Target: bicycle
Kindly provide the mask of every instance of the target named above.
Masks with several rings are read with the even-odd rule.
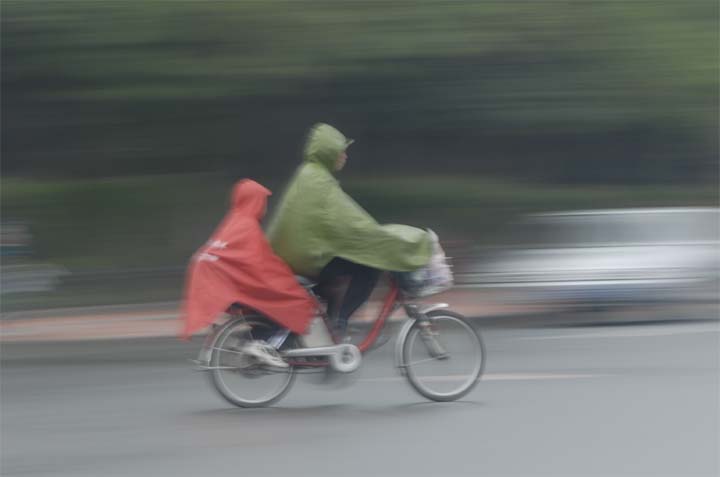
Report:
[[[452,401],[463,397],[475,387],[483,374],[485,363],[485,349],[480,333],[460,314],[448,310],[448,304],[419,305],[402,292],[396,280],[391,278],[390,287],[382,306],[368,333],[359,345],[337,342],[328,332],[328,317],[324,312],[312,322],[309,332],[305,335],[277,334],[271,321],[249,310],[243,310],[207,336],[201,352],[207,357],[200,365],[200,369],[209,371],[210,381],[223,398],[232,404],[241,407],[263,407],[277,402],[289,391],[298,373],[323,371],[328,368],[340,373],[348,373],[357,370],[361,363],[363,354],[372,349],[391,315],[400,308],[404,309],[408,319],[401,328],[395,346],[396,366],[412,387],[421,395],[433,401]],[[287,369],[267,368],[241,352],[243,344],[252,339],[274,339],[281,355],[290,365]],[[319,299],[313,290],[315,284],[299,276],[300,282],[319,304]],[[261,391],[253,396],[252,387],[260,387]],[[452,370],[454,364],[460,370]]]

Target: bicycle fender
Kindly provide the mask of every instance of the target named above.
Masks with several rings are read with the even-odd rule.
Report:
[[[410,317],[403,325],[398,335],[395,346],[395,359],[396,365],[401,375],[405,376],[405,364],[403,360],[402,352],[403,344],[410,330],[417,320],[418,319]],[[424,316],[428,313],[440,309],[448,308],[450,306],[446,303],[438,303],[436,304],[428,305],[419,310],[420,316]]]
[[[395,345],[395,358],[396,366],[403,377],[406,373],[405,363],[403,361],[403,345],[408,334],[410,330],[417,320],[410,317],[403,325],[398,335]]]

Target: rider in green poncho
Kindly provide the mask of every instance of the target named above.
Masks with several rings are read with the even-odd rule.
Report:
[[[382,270],[403,272],[415,270],[426,265],[432,255],[432,241],[427,231],[403,225],[380,225],[360,206],[342,190],[334,174],[342,169],[347,158],[346,149],[352,142],[336,129],[326,124],[317,124],[311,130],[304,148],[303,162],[291,180],[270,224],[268,236],[275,252],[284,259],[295,273],[315,279],[319,282],[321,289],[339,276],[350,276],[351,280],[339,309],[329,300],[330,315],[336,315],[339,327],[343,332],[349,316],[367,300]]]

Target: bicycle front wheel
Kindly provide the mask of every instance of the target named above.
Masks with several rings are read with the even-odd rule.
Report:
[[[479,381],[483,373],[485,362],[485,349],[480,335],[467,321],[462,315],[446,310],[436,310],[427,314],[428,320],[419,320],[414,323],[405,337],[402,347],[402,365],[406,377],[413,388],[424,397],[436,401],[451,401],[459,399],[471,391]]]

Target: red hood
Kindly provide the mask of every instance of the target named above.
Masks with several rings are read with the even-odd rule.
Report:
[[[291,269],[274,253],[263,234],[259,221],[263,216],[270,191],[256,182],[248,179],[239,182],[234,186],[230,211],[204,246],[196,252],[189,268],[184,305],[184,325],[183,336],[187,337],[212,323],[233,303],[239,303],[253,309],[298,334],[304,333],[316,312],[316,303],[311,297],[297,282]]]
[[[248,179],[244,179],[237,182],[233,189],[231,204],[231,209],[233,213],[254,218],[254,219],[259,220],[264,216],[267,203],[267,197],[271,195],[271,191],[255,181]]]

